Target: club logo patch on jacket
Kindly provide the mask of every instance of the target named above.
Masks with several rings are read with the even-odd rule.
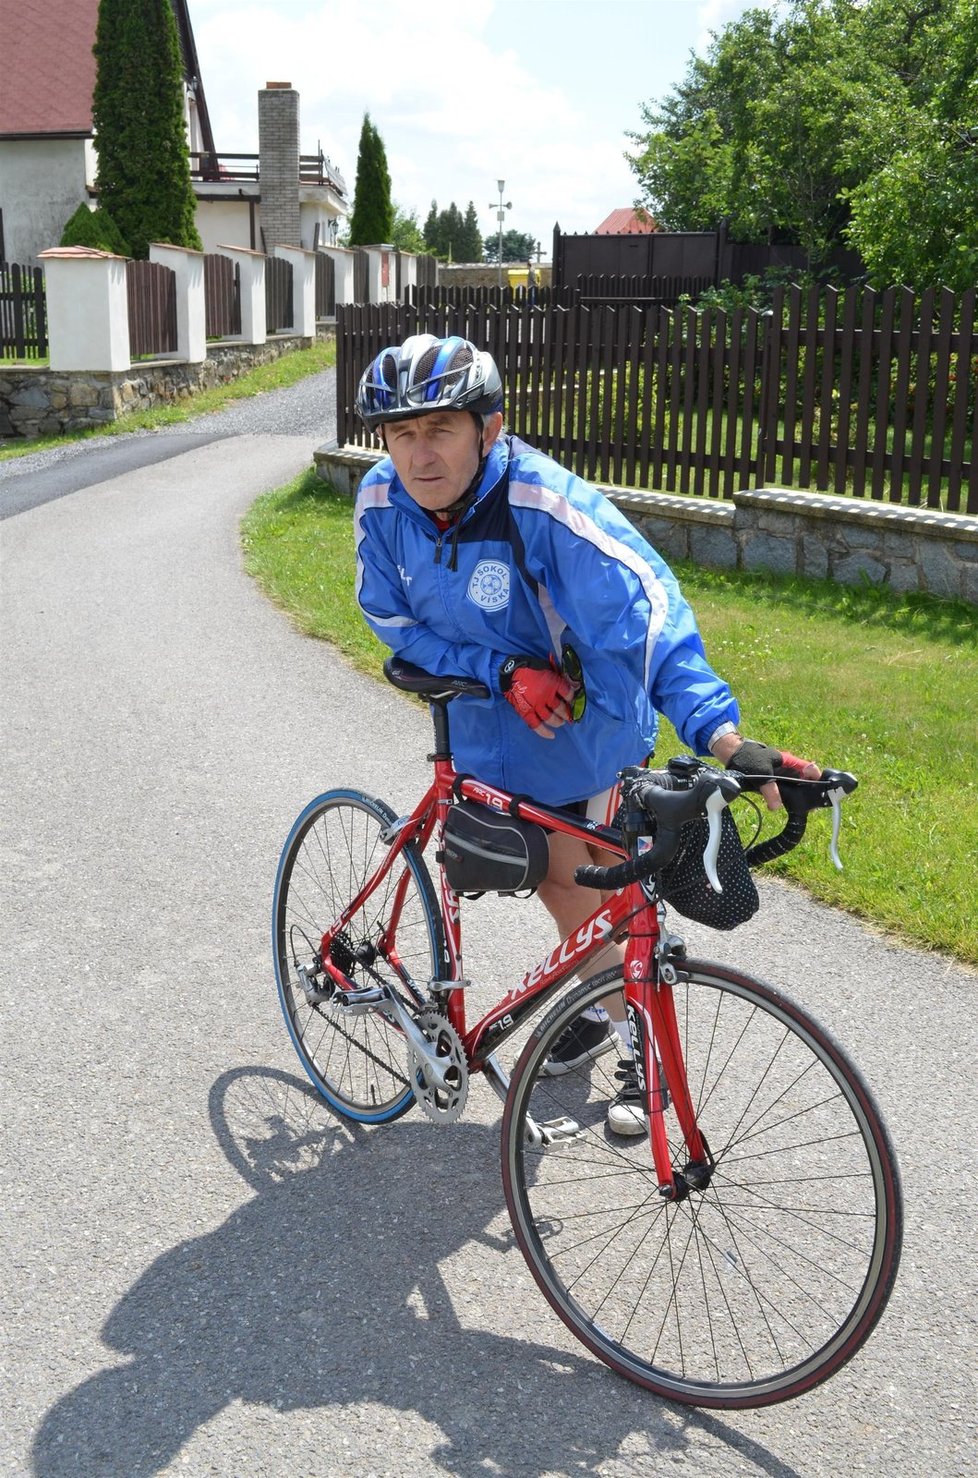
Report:
[[[510,571],[507,565],[497,560],[482,560],[476,565],[469,583],[467,593],[469,598],[478,606],[487,611],[497,611],[507,607],[510,597]]]

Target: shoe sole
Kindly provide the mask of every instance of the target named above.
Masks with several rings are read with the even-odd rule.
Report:
[[[610,1116],[607,1122],[609,1132],[620,1137],[638,1137],[648,1133],[648,1125],[643,1116],[641,1122],[630,1120],[628,1127],[617,1127],[611,1123]]]
[[[558,1063],[548,1060],[541,1070],[541,1076],[549,1077],[563,1075],[588,1062],[593,1061],[615,1048],[617,1042],[609,1035],[608,1039],[594,1048],[572,1060]]]

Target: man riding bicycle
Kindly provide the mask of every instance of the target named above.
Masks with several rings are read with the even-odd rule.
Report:
[[[617,806],[616,776],[626,766],[644,763],[653,751],[661,711],[691,751],[749,773],[772,776],[782,753],[741,736],[735,696],[708,663],[693,613],[666,562],[601,492],[513,436],[504,435],[502,385],[493,357],[465,339],[418,335],[380,352],[361,377],[355,407],[368,428],[380,436],[387,454],[363,479],[356,502],[357,600],[372,630],[398,656],[438,675],[468,674],[490,689],[487,700],[463,696],[454,703],[452,733],[457,768],[500,787],[550,805],[574,807],[599,824],[610,824]],[[627,1025],[580,1017],[559,1042],[549,1065],[555,1074],[619,1045],[624,1086],[609,1108],[609,1128],[621,1134],[645,1132]],[[552,834],[549,867],[538,893],[564,940],[594,912],[594,894],[573,881],[578,866],[612,860],[573,838]],[[785,756],[795,773],[817,778],[817,766]],[[769,807],[780,804],[774,780],[764,789]]]

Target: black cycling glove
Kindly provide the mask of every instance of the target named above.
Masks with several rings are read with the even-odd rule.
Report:
[[[775,770],[781,767],[784,759],[782,752],[766,744],[746,738],[737,750],[732,753],[724,768],[750,775],[773,779],[775,775]]]

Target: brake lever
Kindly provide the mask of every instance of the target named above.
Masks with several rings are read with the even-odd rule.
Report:
[[[703,855],[704,866],[709,882],[715,893],[722,894],[723,890],[717,871],[717,864],[721,833],[721,820],[722,812],[728,803],[719,787],[708,795],[705,808],[708,824],[708,839]]]
[[[846,791],[840,786],[827,791],[828,796],[832,809],[832,824],[829,851],[830,858],[837,870],[842,871],[843,867],[838,849],[838,843],[841,825],[841,803]]]
[[[784,782],[787,777],[775,777],[783,784],[782,797],[788,811],[796,810],[807,815],[808,810],[832,806],[832,821],[829,848],[830,859],[837,870],[842,871],[843,867],[838,848],[841,826],[841,801],[857,787],[856,778],[847,772],[829,769],[822,771],[820,779],[825,788],[817,794],[817,798],[806,792],[803,781],[795,788]]]

